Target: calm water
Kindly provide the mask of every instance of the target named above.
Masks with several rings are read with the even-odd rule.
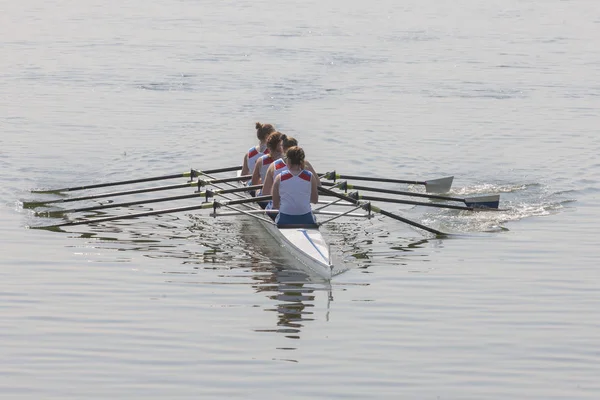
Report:
[[[0,396],[7,399],[158,398],[238,398],[577,399],[600,398],[600,276],[597,265],[600,98],[600,12],[595,1],[439,2],[430,1],[328,2],[161,2],[37,1],[5,3],[0,18],[0,233],[0,360]],[[274,122],[280,130],[296,136],[318,170],[422,180],[454,174],[453,197],[500,193],[502,212],[473,214],[442,209],[383,204],[384,209],[454,235],[444,240],[379,215],[371,220],[339,220],[323,229],[338,262],[346,271],[328,283],[315,281],[296,270],[270,243],[266,234],[244,218],[211,219],[202,213],[179,213],[70,228],[61,233],[27,228],[57,222],[22,208],[22,201],[52,198],[33,194],[31,190],[122,180],[240,164],[243,152],[254,143],[254,121]],[[133,212],[192,204],[186,201],[134,207]],[[187,189],[163,195],[187,194]],[[406,186],[379,184],[402,190]]]

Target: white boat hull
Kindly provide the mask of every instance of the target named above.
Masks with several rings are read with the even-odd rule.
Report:
[[[333,266],[330,259],[330,254],[329,247],[318,228],[319,227],[301,228],[278,228],[276,225],[265,212],[261,217],[256,219],[273,238],[292,258],[298,262],[298,267],[311,276],[316,276],[322,279],[329,280],[332,278]],[[257,210],[261,210],[258,204],[247,205],[250,209]],[[249,196],[248,194],[244,194],[238,194],[244,196]]]
[[[328,280],[332,278],[333,265],[331,265],[329,247],[318,228],[279,228],[273,223],[261,220],[260,223],[271,236],[276,240],[279,245],[295,259],[303,270],[311,275],[316,275],[323,279]]]

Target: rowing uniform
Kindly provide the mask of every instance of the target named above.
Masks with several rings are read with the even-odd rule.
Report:
[[[270,154],[264,154],[264,155],[260,157],[256,160],[256,164],[258,164],[260,169],[259,171],[261,182],[264,182],[265,177],[267,171],[269,167],[274,161]]]
[[[275,179],[275,178],[282,173],[288,170],[287,166],[282,157],[273,162],[274,166],[273,177],[273,183]],[[272,209],[272,201],[273,200],[269,201],[265,208],[265,209],[269,210]],[[268,215],[274,220],[276,216],[272,214]]]
[[[250,172],[251,170],[251,173],[254,169],[255,164],[258,159],[262,156],[269,153],[269,149],[267,148],[261,149],[261,147],[259,146],[255,146],[248,150],[247,164]]]
[[[269,149],[267,148],[262,149],[260,144],[249,149],[247,155],[247,164],[251,175],[255,165],[258,159],[264,155],[269,153]],[[252,190],[250,193],[253,198],[256,194],[256,191]],[[251,185],[251,180],[248,180],[246,183],[247,187]]]
[[[281,173],[279,188],[280,202],[279,213],[276,218],[275,222],[279,225],[298,224],[314,224],[315,222],[310,202],[311,194],[311,183],[312,173],[306,170],[302,170],[298,175],[293,175],[288,169]]]
[[[273,182],[277,176],[284,172],[288,169],[286,164],[282,157],[280,158],[275,161],[274,160],[274,165]]]
[[[260,167],[259,173],[261,182],[261,185],[264,181],[266,174],[267,171],[269,167],[273,162],[274,161],[270,154],[264,154],[264,155],[260,157],[256,160],[256,164]],[[263,190],[259,191],[259,195],[262,195],[262,191]]]
[[[261,183],[264,182],[265,177],[267,171],[269,167],[274,161],[270,154],[267,153],[259,157],[256,161],[256,165],[258,165],[260,169],[259,172]],[[269,205],[269,200],[264,202],[258,202],[259,205],[264,209]],[[262,195],[262,189],[258,191],[257,195],[260,196]]]

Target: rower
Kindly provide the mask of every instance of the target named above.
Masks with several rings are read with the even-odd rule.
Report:
[[[277,176],[274,181],[272,191],[273,205],[273,209],[278,209],[279,212],[275,220],[278,226],[287,225],[298,225],[315,224],[315,219],[312,213],[311,203],[316,204],[318,201],[318,185],[316,175],[305,169],[304,160],[305,154],[302,148],[296,146],[289,149],[286,153],[288,169]]]
[[[267,146],[266,141],[268,137],[271,133],[276,131],[272,124],[263,124],[257,121],[255,125],[257,133],[256,134],[259,141],[259,144],[251,148],[247,152],[244,157],[241,175],[248,175],[252,173],[257,159],[263,155],[267,152]]]
[[[272,190],[273,183],[276,176],[287,170],[286,160],[285,162],[285,156],[273,161],[267,170],[263,182],[262,195],[270,195]],[[296,139],[290,136],[283,134],[283,153],[285,155],[288,149],[299,145]],[[320,179],[311,164],[306,159],[304,162],[305,168],[309,171],[316,177],[318,185],[320,186]]]
[[[265,154],[259,157],[256,161],[252,175],[252,185],[258,185],[263,183],[268,167],[276,160],[282,157],[283,153],[282,142],[282,133],[276,131],[270,134],[267,139],[267,150]]]

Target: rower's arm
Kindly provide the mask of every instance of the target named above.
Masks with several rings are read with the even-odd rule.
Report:
[[[260,157],[255,164],[252,176],[252,185],[257,185],[261,183],[260,180],[260,170],[262,162],[259,163],[259,161],[261,161]]]
[[[246,175],[250,174],[250,171],[248,165],[248,153],[246,153],[243,161],[241,175]]]
[[[305,168],[311,172],[316,179],[317,181],[317,185],[320,186],[321,186],[321,182],[319,177],[318,175],[310,163],[311,162],[309,162],[305,160],[304,162],[305,164]]]
[[[274,163],[271,163],[268,168],[265,177],[263,184],[263,187],[261,193],[263,195],[270,195],[272,190],[273,184],[273,177],[274,173],[275,165]]]
[[[279,186],[281,181],[279,175],[275,180],[273,184],[272,191],[272,200],[273,206],[272,204],[272,209],[277,210],[280,208],[280,201]]]
[[[311,203],[316,204],[318,203],[319,196],[318,191],[318,185],[317,180],[318,178],[316,174],[312,174],[311,181],[311,197],[310,199]]]

